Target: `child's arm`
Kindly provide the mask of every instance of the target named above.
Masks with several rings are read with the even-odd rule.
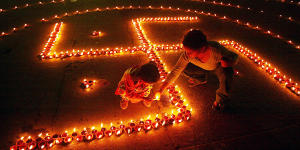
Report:
[[[115,92],[116,95],[124,95],[126,90],[126,89],[124,81],[120,81],[118,85],[117,90]]]

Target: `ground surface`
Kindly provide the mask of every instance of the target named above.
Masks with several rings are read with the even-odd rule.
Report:
[[[83,57],[60,60],[39,60],[37,56],[57,20],[41,23],[36,21],[57,14],[100,7],[101,8],[126,5],[140,6],[167,6],[196,9],[215,12],[219,14],[229,15],[255,22],[294,41],[300,41],[299,24],[276,19],[270,15],[261,15],[231,8],[186,1],[113,1],[78,0],[78,2],[67,1],[61,4],[52,4],[12,11],[1,15],[1,21],[0,30],[7,31],[14,25],[19,26],[29,22],[33,27],[15,33],[0,40],[0,54],[1,78],[0,82],[1,110],[1,136],[0,149],[7,149],[22,135],[36,135],[43,130],[53,133],[69,130],[75,127],[80,128],[103,124],[108,126],[112,122],[126,121],[148,116],[148,114],[159,113],[171,108],[164,98],[160,103],[154,103],[151,108],[146,108],[141,104],[130,104],[127,110],[121,110],[119,106],[119,97],[114,95],[114,91],[124,71],[132,65],[146,62],[147,58],[144,54],[117,56]],[[240,76],[235,79],[232,94],[231,108],[222,114],[211,110],[211,105],[215,97],[215,91],[218,87],[218,81],[215,75],[211,73],[208,80],[208,84],[191,88],[187,85],[186,78],[182,77],[176,82],[193,108],[193,115],[192,120],[174,126],[148,132],[96,140],[89,143],[73,143],[67,146],[56,146],[52,149],[231,149],[300,149],[300,99],[275,83],[252,63],[240,56],[240,61],[236,67],[240,72]],[[279,40],[253,30],[231,23],[205,16],[197,15],[200,22],[192,23],[151,23],[143,25],[148,38],[154,43],[159,44],[167,43],[171,44],[180,42],[183,34],[190,28],[198,28],[204,31],[210,40],[230,39],[238,42],[250,48],[267,60],[275,64],[286,74],[290,76],[296,81],[300,81],[300,51]],[[56,47],[58,51],[63,50],[101,48],[121,46],[125,47],[139,45],[136,34],[131,24],[131,19],[141,17],[176,16],[195,16],[195,14],[162,10],[117,10],[73,16],[62,19],[65,24],[60,41]],[[292,15],[299,20],[300,16],[295,16],[299,6],[270,2],[266,3],[261,1],[255,4],[247,2],[240,3],[258,9],[263,9],[277,13],[283,13]],[[180,53],[170,53],[160,52],[161,57],[170,70],[176,63]],[[85,77],[95,79],[99,81],[93,89],[87,92],[79,88],[80,82]],[[94,30],[104,31],[105,35],[97,39],[88,36]],[[22,2],[13,2],[8,3],[0,2],[3,9]]]

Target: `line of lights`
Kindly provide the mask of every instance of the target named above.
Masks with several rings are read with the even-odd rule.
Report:
[[[290,91],[298,96],[300,95],[300,86],[299,88],[298,83],[295,82],[290,78],[285,75],[281,72],[280,72],[278,68],[275,67],[270,63],[266,61],[259,56],[254,52],[234,41],[226,40],[222,40],[224,41],[219,41],[222,45],[227,46],[229,46],[233,48],[237,51],[244,56],[245,56],[255,63],[260,68],[266,72],[271,78],[275,79],[275,81],[284,87],[290,90]]]
[[[271,1],[274,1],[274,2],[286,3],[287,4],[297,5],[300,6],[300,2],[299,1],[298,2],[293,0],[271,0]],[[270,1],[270,0],[269,0]]]
[[[224,7],[230,7],[240,9],[245,9],[251,11],[253,11],[257,13],[265,13],[265,11],[264,10],[256,11],[253,9],[249,7],[242,7],[242,6],[229,3],[226,4],[226,2],[218,1],[220,2],[215,1],[199,0],[193,0],[191,1],[204,3],[212,5],[216,5]],[[295,20],[294,17],[290,16],[289,17],[285,16],[284,16],[281,14],[277,15],[278,18],[286,20],[293,22],[299,23],[299,21]],[[273,13],[269,13],[267,14],[274,15]]]
[[[6,36],[11,35],[11,34],[23,29],[29,28],[31,26],[29,24],[25,23],[25,24],[19,27],[13,27],[10,31],[6,32],[1,32],[0,37],[2,37]]]
[[[90,128],[85,128],[81,131],[74,128],[70,134],[67,130],[60,134],[58,133],[51,135],[47,133],[44,136],[41,132],[35,139],[30,136],[26,137],[28,138],[22,137],[17,140],[16,144],[10,147],[10,150],[19,150],[48,149],[53,147],[56,145],[64,145],[76,142],[90,141],[95,140],[99,140],[106,137],[106,138],[110,137],[114,135],[118,137],[124,134],[131,134],[144,131],[145,132],[155,129],[181,123],[185,120],[190,120],[192,111],[186,109],[186,106],[179,107],[177,114],[175,114],[172,110],[172,114],[163,113],[160,118],[157,113],[155,118],[153,120],[150,115],[145,120],[141,119],[137,121],[129,121],[127,125],[121,121],[120,125],[115,126],[111,123],[110,127],[105,128],[101,122],[101,124],[98,129],[94,126]],[[169,88],[170,90],[174,90],[173,88]],[[179,104],[176,105],[179,106]]]
[[[152,18],[154,17],[142,18],[138,18],[137,21],[148,22],[154,22],[165,21],[163,22],[170,21],[198,21],[198,17],[194,17],[186,16],[184,17],[156,17]]]
[[[43,5],[58,3],[63,3],[64,1],[65,0],[61,0],[57,1],[54,0],[47,2],[42,2],[40,1],[36,3],[30,4],[28,4],[28,3],[22,6],[15,6],[11,8],[5,9],[0,9],[0,14],[4,14],[2,13],[12,11],[14,10],[17,10],[30,7],[34,6]]]
[[[53,55],[57,56],[56,55],[56,54],[51,55],[50,53],[53,47],[57,41],[57,39],[61,30],[63,23],[64,22],[59,22],[61,23],[56,23],[53,30],[50,35],[48,40],[45,45],[42,52],[41,51],[40,58],[42,59],[47,58],[51,58],[55,57]]]
[[[146,7],[140,7],[142,6],[135,7],[131,6],[127,7],[124,6],[120,7],[116,6],[111,8],[107,7],[103,9],[98,8],[90,10],[89,9],[81,11],[77,11],[70,13],[65,13],[61,15],[54,15],[54,16],[47,19],[43,18],[39,21],[44,22],[45,22],[56,19],[60,19],[67,16],[71,16],[75,15],[84,14],[90,12],[98,12],[111,10],[115,10],[134,9],[153,9],[164,10],[181,11],[203,15],[213,17],[222,20],[224,20],[241,25],[247,28],[254,30],[259,31],[264,34],[283,41],[295,48],[300,50],[300,44],[295,42],[269,30],[265,29],[262,28],[249,22],[240,21],[239,19],[232,19],[226,16],[220,16],[215,13],[200,11],[188,9],[172,8],[171,6],[167,7],[162,7],[164,6],[158,7],[154,7],[150,6]],[[13,32],[8,33],[2,32],[1,36],[8,35]],[[14,33],[16,29],[18,28],[14,28]]]

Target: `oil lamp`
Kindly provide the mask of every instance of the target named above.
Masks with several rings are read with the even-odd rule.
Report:
[[[49,139],[47,142],[47,147],[50,148],[54,146],[54,140],[53,139]]]
[[[96,133],[95,136],[97,139],[100,139],[104,137],[104,132],[100,131]]]
[[[19,148],[15,145],[14,145],[10,147],[10,150],[17,150]]]
[[[38,148],[41,149],[45,149],[47,145],[46,141],[42,140],[38,143]]]
[[[60,135],[56,134],[55,133],[52,137],[52,138],[56,144],[60,144],[63,140],[61,137],[60,139]]]
[[[122,128],[118,128],[115,130],[115,134],[118,136],[119,136],[123,133],[123,129]]]
[[[106,136],[110,137],[113,133],[111,130],[107,130],[106,132],[105,130],[105,136]]]
[[[92,140],[94,136],[92,135],[94,134],[88,133],[87,133],[85,137],[87,141],[88,139],[88,141]]]
[[[132,132],[132,128],[130,127],[126,127],[125,129],[126,133],[131,134]]]

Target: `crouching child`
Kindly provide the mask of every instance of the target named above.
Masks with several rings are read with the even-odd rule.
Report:
[[[140,66],[135,66],[130,68],[125,71],[122,78],[121,79],[115,92],[116,95],[119,95],[123,98],[120,102],[120,107],[125,110],[128,106],[129,101],[132,103],[144,102],[143,103],[146,107],[150,107],[152,102],[153,102],[153,99],[148,98],[148,94],[149,95],[152,88],[152,85],[157,82],[160,78],[159,72],[155,62],[150,61],[150,62]]]

